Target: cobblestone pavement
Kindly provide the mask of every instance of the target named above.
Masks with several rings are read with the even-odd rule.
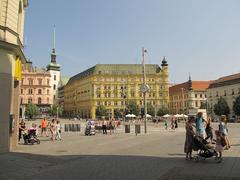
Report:
[[[103,135],[97,132],[96,136],[85,136],[81,133],[63,133],[63,140],[51,142],[48,137],[40,137],[41,141],[41,145],[19,145],[15,152],[3,154],[0,155],[0,179],[3,180],[39,180],[43,179],[50,180],[54,179],[63,180],[73,180],[77,179],[84,180],[142,180],[197,180],[219,180],[233,180],[240,179],[240,150],[240,139],[239,141],[240,124],[229,124],[229,136],[232,144],[231,148],[223,153],[224,158],[222,163],[216,163],[215,159],[213,158],[198,162],[192,161],[186,161],[183,151],[183,147],[185,135],[185,131],[182,124],[178,130],[164,130],[162,123],[157,127],[149,125],[147,135],[141,134],[137,136],[133,133],[127,134],[123,133],[123,128],[118,129],[116,133],[112,135]]]

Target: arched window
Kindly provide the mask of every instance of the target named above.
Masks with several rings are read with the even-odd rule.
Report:
[[[49,98],[47,98],[47,104],[49,104]]]
[[[42,94],[42,90],[40,89],[38,89],[38,94]]]
[[[39,96],[38,100],[38,104],[42,104],[42,100]]]

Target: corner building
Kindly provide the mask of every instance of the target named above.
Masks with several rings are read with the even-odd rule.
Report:
[[[96,118],[96,108],[101,105],[105,106],[111,116],[114,117],[114,110],[118,109],[122,110],[124,105],[124,99],[122,98],[122,94],[126,95],[125,101],[126,103],[130,101],[136,101],[139,106],[143,108],[143,95],[140,90],[143,83],[142,64],[98,64],[93,67],[74,76],[70,79],[64,89],[64,109],[68,114],[75,115],[79,115],[84,118]],[[169,94],[168,89],[169,82],[168,77],[168,65],[165,59],[162,62],[161,67],[156,64],[146,64],[146,82],[149,87],[149,91],[147,93],[147,102],[151,103],[156,109],[163,107],[168,107]]]

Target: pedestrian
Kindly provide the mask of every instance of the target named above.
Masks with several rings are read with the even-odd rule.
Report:
[[[168,126],[167,119],[164,119],[165,130],[169,129],[168,128]]]
[[[217,156],[218,162],[221,162],[222,160],[222,153],[224,149],[225,144],[226,146],[225,140],[222,134],[219,130],[216,130],[215,132],[216,138],[216,142],[215,151],[217,152]]]
[[[107,134],[107,121],[104,119],[102,123],[102,126],[103,134]]]
[[[178,127],[178,122],[176,118],[174,122],[175,124],[175,129],[179,128]]]
[[[55,119],[52,119],[51,123],[50,124],[51,140],[54,141],[55,138],[54,138],[56,134],[56,123]]]
[[[198,115],[197,116],[195,121],[196,125],[196,134],[204,139],[205,139],[205,133],[206,135],[205,130],[205,122],[203,118],[203,114],[204,113],[200,112],[196,114]]]
[[[113,121],[111,119],[109,122],[109,126],[110,136],[112,134],[113,128]]]
[[[41,137],[43,134],[44,131],[46,137],[48,137],[47,130],[47,123],[46,118],[42,118],[44,119],[41,121]]]
[[[26,130],[26,126],[24,120],[20,120],[22,121],[19,123],[19,132],[18,137],[18,141],[19,143],[21,139],[24,131]]]
[[[54,139],[58,140],[62,140],[61,135],[61,124],[59,120],[57,120],[56,127],[56,138]]]
[[[213,129],[211,125],[211,118],[209,117],[207,121],[206,128],[205,129],[207,138],[206,136],[205,140],[208,140],[210,138],[211,143],[213,143],[213,134],[212,129]]]
[[[175,128],[174,121],[175,121],[173,117],[172,116],[171,123],[171,129],[174,130]]]
[[[193,139],[195,134],[193,128],[193,124],[195,120],[196,119],[192,116],[193,117],[190,117],[186,123],[185,127],[186,131],[186,136],[184,148],[184,153],[186,153],[186,160],[190,160],[194,158],[192,157],[193,143]]]
[[[226,142],[226,149],[229,149],[230,147],[230,143],[228,137],[227,121],[227,119],[225,115],[221,115],[220,119],[219,130],[222,134]]]

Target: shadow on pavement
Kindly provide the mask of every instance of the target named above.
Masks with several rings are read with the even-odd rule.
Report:
[[[0,179],[5,180],[11,179],[12,180],[50,180],[54,179],[63,180],[73,180],[77,179],[84,180],[150,180],[183,180],[187,179],[198,180],[202,179],[207,180],[213,179],[230,180],[239,180],[240,172],[239,173],[240,162],[239,158],[231,157],[225,157],[222,163],[216,163],[213,158],[198,162],[191,161],[187,161],[182,157],[162,157],[138,156],[104,155],[58,155],[54,156],[22,153],[7,153],[0,156]],[[66,152],[58,152],[62,154]],[[178,156],[175,153],[173,156]],[[177,154],[182,156],[183,154]]]

